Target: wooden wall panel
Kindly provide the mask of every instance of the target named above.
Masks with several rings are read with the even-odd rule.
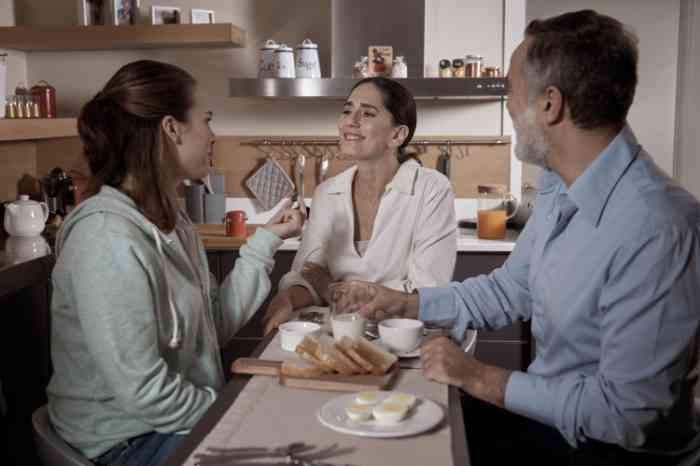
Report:
[[[48,174],[53,167],[60,167],[67,171],[72,170],[87,174],[89,170],[83,156],[80,142],[77,137],[18,143],[0,143],[0,163],[3,168],[0,172],[0,200],[14,199],[17,194],[17,182],[24,174],[39,178]],[[454,148],[451,160],[451,179],[456,196],[460,198],[476,198],[476,185],[484,183],[497,183],[508,185],[510,177],[510,145],[475,144]],[[214,165],[226,175],[226,193],[231,197],[251,196],[245,185],[245,180],[264,163],[266,155],[254,146],[241,145],[241,141],[248,138],[232,136],[219,136],[214,147]],[[319,169],[319,160],[307,156],[305,175],[305,190],[310,198],[316,186]],[[425,166],[435,169],[440,151],[437,146],[428,146],[419,156]],[[333,176],[353,165],[352,160],[332,159],[327,176]],[[293,180],[293,160],[283,160],[276,156],[282,166]]]
[[[28,177],[34,177],[36,172],[36,151],[35,144],[31,142],[12,143],[6,142],[0,144],[0,201],[8,201],[16,199],[20,191],[24,192],[24,190],[19,190],[19,184],[21,179],[23,186]]]
[[[461,156],[458,149],[453,150],[451,178],[456,197],[476,198],[478,184],[493,183],[509,185],[510,175],[510,144],[493,145],[479,144],[477,145],[461,146]],[[233,197],[250,196],[244,182],[254,171],[264,163],[266,155],[255,147],[239,144],[243,138],[228,136],[219,136],[215,145],[214,156],[214,165],[226,175],[226,189],[229,196]],[[305,190],[310,198],[317,183],[316,179],[318,172],[318,161],[308,157],[305,172]],[[435,168],[440,151],[437,146],[428,146],[426,152],[418,155],[426,167]],[[332,159],[327,176],[333,176],[353,165],[353,161]],[[293,161],[276,158],[293,181]]]
[[[54,167],[60,167],[66,171],[73,170],[89,175],[89,170],[82,154],[82,146],[78,137],[36,141],[37,155],[37,175],[40,177],[46,176]]]

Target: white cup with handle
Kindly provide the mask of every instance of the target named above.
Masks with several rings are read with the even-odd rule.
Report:
[[[379,335],[382,342],[394,352],[401,353],[407,353],[417,349],[422,340],[424,324],[420,320],[400,318],[393,318],[380,321],[378,325]]]

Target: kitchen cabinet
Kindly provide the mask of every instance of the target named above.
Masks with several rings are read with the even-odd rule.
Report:
[[[45,389],[50,379],[52,371],[50,355],[50,275],[54,260],[52,256],[47,256],[14,266],[0,267],[0,309],[2,316],[0,327],[0,378],[3,397],[6,401],[7,413],[0,413],[0,465],[22,464],[28,466],[39,466],[40,462],[35,455],[31,417],[34,410],[46,403]]]
[[[475,357],[483,362],[512,370],[525,371],[531,360],[531,338],[529,322],[517,322],[513,324],[495,331],[479,330]],[[454,275],[454,281],[462,281],[470,277],[489,273],[503,264],[508,257],[508,253],[487,253],[459,252]]]

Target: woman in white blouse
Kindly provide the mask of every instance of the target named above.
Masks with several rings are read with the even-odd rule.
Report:
[[[444,286],[451,281],[456,257],[456,225],[453,194],[449,180],[436,170],[425,168],[404,153],[416,128],[416,104],[410,93],[398,82],[383,78],[367,78],[357,83],[345,103],[338,123],[341,152],[356,161],[356,165],[319,185],[315,190],[310,217],[291,270],[280,281],[279,292],[269,304],[265,317],[265,334],[294,316],[294,310],[313,305],[323,305],[328,302],[328,287],[331,283],[350,280],[361,280],[375,282],[394,289],[411,292],[418,287]]]

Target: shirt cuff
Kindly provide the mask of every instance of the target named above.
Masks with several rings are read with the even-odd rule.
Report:
[[[436,327],[451,328],[451,337],[457,341],[463,341],[465,330],[465,324],[459,320],[459,313],[451,287],[436,288],[419,288],[419,311],[418,316],[419,320]]]

